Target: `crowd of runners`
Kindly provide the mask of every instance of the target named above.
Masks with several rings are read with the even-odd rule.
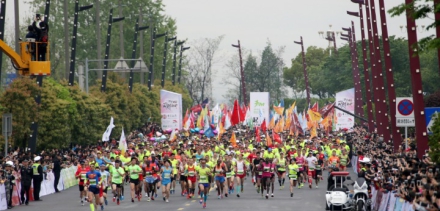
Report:
[[[323,178],[323,169],[337,167],[344,171],[350,162],[349,154],[350,149],[345,140],[345,133],[336,133],[325,136],[312,138],[308,136],[294,137],[286,134],[282,134],[284,142],[268,146],[264,140],[257,142],[253,132],[245,128],[234,128],[226,133],[220,140],[213,138],[206,138],[199,134],[183,135],[173,142],[168,141],[152,142],[141,132],[137,131],[133,132],[127,137],[128,149],[124,151],[119,150],[115,141],[107,142],[102,145],[94,147],[84,154],[87,158],[79,162],[78,169],[75,175],[79,180],[79,190],[82,205],[88,202],[92,211],[99,208],[103,210],[110,200],[118,206],[125,197],[132,202],[139,201],[144,195],[147,201],[155,201],[160,196],[166,204],[171,200],[169,195],[176,195],[176,187],[180,186],[180,196],[190,199],[197,198],[202,206],[206,207],[209,194],[211,190],[216,192],[218,200],[234,195],[239,198],[244,192],[244,180],[249,179],[255,187],[255,192],[265,199],[275,197],[274,192],[276,188],[284,189],[286,184],[290,190],[290,197],[294,197],[294,188],[318,188],[320,182]],[[239,137],[235,147],[230,144],[228,135],[234,132]],[[130,190],[124,190],[124,184],[129,184]]]

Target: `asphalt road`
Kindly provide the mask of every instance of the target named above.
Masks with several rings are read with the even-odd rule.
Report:
[[[327,171],[323,171],[324,180],[320,182],[319,187],[310,189],[306,185],[301,189],[294,188],[294,196],[290,198],[290,193],[287,179],[284,190],[280,190],[277,179],[275,180],[276,184],[273,198],[266,199],[256,192],[256,188],[252,185],[250,176],[245,182],[244,189],[244,193],[240,194],[241,198],[237,198],[235,193],[227,198],[217,199],[217,193],[214,188],[210,193],[207,203],[207,209],[212,210],[219,210],[241,211],[245,210],[260,211],[289,210],[325,211],[325,195],[327,184]],[[202,205],[200,205],[197,198],[188,200],[184,197],[180,196],[180,186],[177,187],[176,194],[171,194],[169,203],[165,203],[162,199],[160,191],[158,191],[158,198],[154,201],[147,202],[144,195],[139,203],[136,199],[135,203],[130,202],[129,187],[125,185],[125,198],[118,207],[110,198],[108,206],[104,206],[106,211],[127,210],[135,211],[146,210],[166,210],[168,211],[203,210]],[[76,186],[57,194],[54,194],[42,197],[43,202],[30,202],[29,206],[21,205],[13,208],[12,210],[21,211],[45,211],[49,210],[70,211],[86,211],[90,210],[88,204],[81,206],[79,198],[79,192]],[[351,174],[352,179],[356,178]],[[348,172],[353,172],[350,168]],[[98,207],[97,211],[101,209]]]

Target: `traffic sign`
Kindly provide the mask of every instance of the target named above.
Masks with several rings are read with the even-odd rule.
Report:
[[[400,98],[396,98],[396,126],[399,127],[414,127],[415,125],[414,112],[414,108],[413,99],[410,97],[398,97]]]
[[[425,115],[427,128],[428,134],[432,134],[432,127],[436,119],[439,117],[440,113],[440,107],[428,107],[426,108],[425,109]]]

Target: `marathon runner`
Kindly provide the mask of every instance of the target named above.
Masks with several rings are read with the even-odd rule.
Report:
[[[197,174],[199,182],[199,187],[201,191],[201,195],[202,197],[200,200],[200,204],[204,203],[203,204],[203,208],[206,208],[206,203],[208,196],[209,188],[210,186],[208,178],[212,175],[211,172],[211,171],[206,165],[206,160],[203,158],[200,159],[201,164],[200,167],[197,168]]]
[[[299,167],[296,163],[295,157],[290,160],[290,164],[288,166],[289,173],[290,189],[290,196],[293,197],[294,193],[294,188],[296,185],[298,177]]]
[[[142,194],[138,192],[139,188],[139,173],[142,173],[142,169],[137,163],[137,159],[136,157],[132,157],[130,165],[128,168],[130,180],[131,198],[131,202],[134,203],[134,199],[135,197],[139,199],[137,200],[140,201],[141,195]]]
[[[84,205],[84,201],[87,201],[87,191],[85,187],[85,182],[87,178],[86,175],[90,170],[90,167],[88,162],[80,161],[81,167],[78,168],[75,174],[75,177],[79,179],[79,184],[80,198],[80,202],[83,207]]]
[[[90,204],[90,209],[91,211],[95,211],[95,209],[100,203],[100,199],[99,195],[100,191],[99,188],[101,181],[101,176],[100,172],[94,169],[95,168],[90,168],[89,172],[86,173],[86,176],[88,188],[88,201]],[[103,206],[101,206],[102,211],[103,210]],[[95,202],[92,201],[96,200],[95,201]]]
[[[169,201],[170,191],[171,183],[171,179],[173,172],[173,168],[172,168],[170,160],[165,160],[164,163],[164,167],[163,165],[160,171],[160,172],[162,180],[162,188],[163,200],[168,203]]]
[[[117,201],[117,205],[119,205],[122,192],[121,188],[123,185],[123,179],[125,174],[125,170],[121,167],[120,168],[121,162],[120,160],[116,160],[115,163],[115,167],[111,169],[110,175],[111,173],[112,188],[114,197],[113,198],[113,202]]]

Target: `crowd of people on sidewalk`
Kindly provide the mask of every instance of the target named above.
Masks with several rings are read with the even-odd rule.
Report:
[[[391,192],[413,204],[415,210],[439,210],[440,201],[438,197],[440,174],[439,166],[431,161],[428,151],[422,160],[417,158],[415,144],[411,143],[407,149],[402,145],[397,153],[393,152],[392,143],[386,143],[376,134],[367,132],[365,128],[358,126],[348,130],[341,130],[327,135],[323,132],[312,138],[307,134],[296,137],[287,133],[280,134],[282,142],[269,145],[264,135],[257,139],[253,130],[244,126],[236,126],[227,131],[219,138],[206,138],[201,134],[180,132],[176,141],[162,140],[151,141],[151,137],[158,133],[165,133],[156,123],[146,123],[143,127],[131,132],[127,137],[127,149],[121,151],[116,139],[87,146],[74,146],[68,150],[54,149],[33,154],[17,148],[2,158],[3,164],[0,172],[1,182],[5,184],[7,195],[17,179],[22,184],[21,203],[27,205],[31,193],[36,201],[40,201],[38,186],[49,171],[55,174],[55,187],[56,192],[61,169],[76,165],[78,169],[75,175],[79,181],[80,198],[83,205],[85,201],[90,202],[90,209],[94,211],[96,207],[107,205],[107,192],[113,196],[113,201],[118,204],[123,200],[125,183],[130,184],[131,201],[140,200],[144,191],[148,202],[157,197],[157,191],[161,186],[164,201],[169,202],[170,194],[174,194],[177,186],[181,187],[181,195],[188,198],[199,197],[201,204],[205,207],[209,189],[216,187],[219,200],[229,196],[235,192],[238,198],[243,193],[243,179],[250,176],[257,192],[267,199],[274,196],[274,187],[277,179],[279,187],[283,189],[286,179],[292,198],[294,194],[294,187],[301,188],[306,184],[311,188],[326,176],[322,171],[329,168],[344,171],[351,164],[350,159],[362,160],[369,157],[372,162],[366,163],[358,162],[356,171],[367,180],[368,184],[383,192]],[[235,144],[231,144],[230,139],[233,134],[237,136]],[[11,209],[11,192],[9,192],[8,205]],[[29,193],[32,180],[34,192]]]

